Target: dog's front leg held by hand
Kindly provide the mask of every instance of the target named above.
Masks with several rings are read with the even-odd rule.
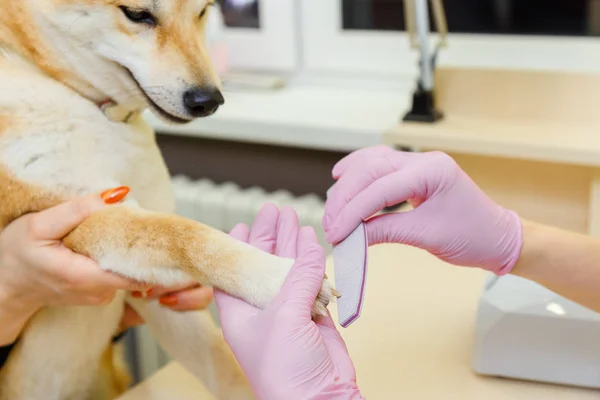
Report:
[[[294,260],[278,257],[261,251],[245,243],[237,241],[225,233],[194,221],[175,215],[161,214],[125,205],[107,208],[94,214],[66,237],[64,241],[65,245],[75,251],[89,256],[97,261],[104,268],[136,280],[153,284],[172,285],[193,279],[205,285],[210,285],[262,309],[276,296],[282,286]],[[330,284],[324,279],[323,287],[315,303],[314,314],[326,314],[326,306],[335,296]]]

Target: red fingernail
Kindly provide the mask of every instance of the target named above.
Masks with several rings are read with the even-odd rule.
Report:
[[[138,291],[133,291],[131,294],[132,296],[136,298],[140,298],[142,297],[142,293]]]
[[[159,299],[160,304],[167,306],[173,306],[177,304],[178,302],[177,296],[169,295],[163,297]]]
[[[119,202],[126,197],[130,190],[130,188],[126,186],[119,186],[121,187],[114,188],[106,191],[101,194],[101,196],[105,204],[114,204]]]

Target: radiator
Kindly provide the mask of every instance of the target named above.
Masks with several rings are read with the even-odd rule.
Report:
[[[206,179],[192,180],[184,176],[177,176],[172,179],[176,203],[176,213],[187,218],[198,221],[217,229],[228,232],[238,223],[245,223],[250,227],[256,215],[264,204],[269,202],[279,206],[290,206],[296,210],[301,226],[310,226],[314,228],[321,243],[329,254],[331,246],[327,244],[322,226],[322,219],[324,211],[324,202],[319,196],[312,194],[297,197],[284,190],[268,192],[259,187],[243,188],[232,182],[218,184]],[[170,361],[168,357],[154,340],[151,334],[145,327],[137,328],[127,345],[136,350],[130,351],[130,358],[137,380],[144,380]],[[218,317],[215,306],[211,305],[210,310],[218,324]]]
[[[322,219],[324,211],[324,202],[319,196],[312,194],[296,197],[286,190],[267,192],[259,187],[255,187],[244,189],[232,182],[217,184],[207,179],[191,180],[184,176],[173,177],[173,183],[176,201],[177,213],[182,216],[201,222],[214,228],[229,232],[237,223],[244,223],[250,226],[256,215],[264,204],[268,202],[273,203],[278,206],[291,206],[297,212],[301,225],[314,227],[322,246],[328,247],[322,227]]]

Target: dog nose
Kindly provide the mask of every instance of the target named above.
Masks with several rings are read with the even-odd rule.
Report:
[[[211,115],[216,112],[219,107],[224,104],[224,98],[220,91],[216,90],[208,90],[200,88],[194,88],[184,93],[184,104],[189,114],[195,117],[203,117]]]

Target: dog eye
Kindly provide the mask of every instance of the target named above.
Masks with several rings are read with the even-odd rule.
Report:
[[[152,26],[156,26],[156,20],[154,16],[150,12],[143,10],[134,10],[124,6],[120,6],[120,8],[126,17],[130,20],[135,23],[146,24]]]

